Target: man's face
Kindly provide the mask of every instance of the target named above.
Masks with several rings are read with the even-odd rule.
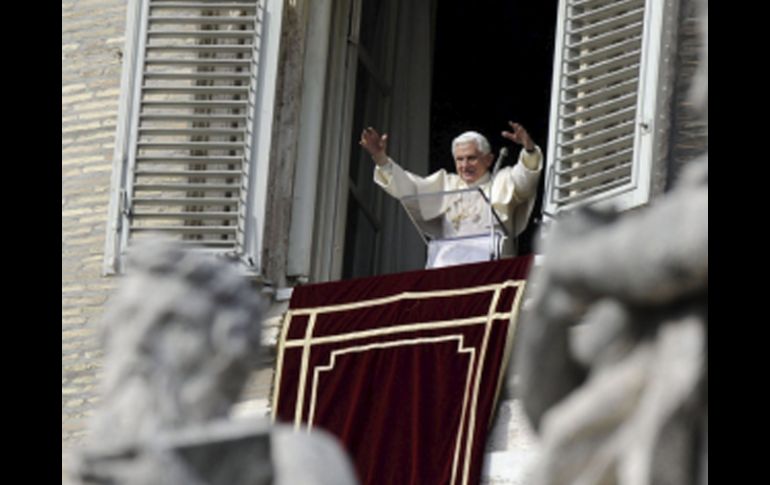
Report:
[[[479,150],[475,142],[471,142],[459,143],[455,146],[454,155],[457,173],[468,184],[474,183],[486,173],[488,172],[493,160],[493,155],[489,153],[485,155]]]

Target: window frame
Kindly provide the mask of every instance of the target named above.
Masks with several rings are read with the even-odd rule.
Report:
[[[558,9],[550,110],[548,147],[545,168],[545,187],[543,211],[545,221],[555,219],[559,214],[586,206],[621,211],[629,210],[647,204],[654,194],[654,173],[666,151],[655,148],[667,141],[666,132],[668,128],[667,89],[671,83],[668,67],[670,52],[674,43],[671,26],[676,20],[678,12],[674,2],[646,0],[644,10],[635,115],[634,120],[634,136],[630,182],[589,196],[584,199],[562,205],[555,202],[554,179],[556,175],[558,144],[560,140],[560,110],[567,23],[567,10],[575,3],[569,0],[560,0]]]
[[[259,279],[263,273],[261,257],[264,236],[267,189],[270,168],[269,164],[274,116],[283,7],[283,0],[256,0],[256,8],[261,11],[261,36],[256,62],[258,67],[248,86],[252,109],[246,116],[247,130],[251,140],[244,139],[245,159],[246,194],[240,197],[243,208],[238,210],[238,217],[243,218],[242,229],[238,231],[241,251],[228,255],[239,262],[238,266],[246,275]],[[124,270],[124,258],[128,245],[128,220],[131,202],[129,197],[135,165],[133,154],[137,143],[139,104],[141,100],[142,72],[145,56],[150,0],[131,0],[127,3],[125,40],[111,183],[106,229],[103,269],[104,276],[121,274]],[[211,249],[199,249],[216,254],[227,254],[227,250]]]

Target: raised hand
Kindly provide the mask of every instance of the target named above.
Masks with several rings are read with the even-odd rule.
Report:
[[[535,149],[535,144],[524,127],[520,124],[509,121],[508,123],[512,127],[513,132],[505,131],[502,132],[502,136],[516,143],[524,146],[527,151],[531,151]]]
[[[373,127],[368,127],[363,130],[359,143],[372,157],[376,163],[381,164],[387,162],[387,141],[388,135],[386,134],[380,135]]]

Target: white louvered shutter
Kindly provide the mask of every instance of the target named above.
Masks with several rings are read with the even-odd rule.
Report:
[[[127,146],[119,214],[117,252],[123,252],[138,240],[152,234],[168,235],[193,248],[243,255],[249,208],[250,172],[254,170],[255,119],[263,32],[264,0],[138,0],[134,74],[128,118]]]
[[[610,204],[619,209],[628,209],[647,202],[650,190],[652,128],[657,80],[656,62],[659,57],[660,45],[661,2],[640,0],[561,0],[557,30],[544,209],[548,215],[577,207],[597,203]]]

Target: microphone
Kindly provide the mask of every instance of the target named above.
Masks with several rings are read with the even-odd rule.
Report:
[[[503,147],[500,151],[499,155],[497,159],[493,168],[492,174],[492,178],[495,178],[494,177],[499,170],[501,166],[502,162],[508,155],[508,149],[507,147]]]

